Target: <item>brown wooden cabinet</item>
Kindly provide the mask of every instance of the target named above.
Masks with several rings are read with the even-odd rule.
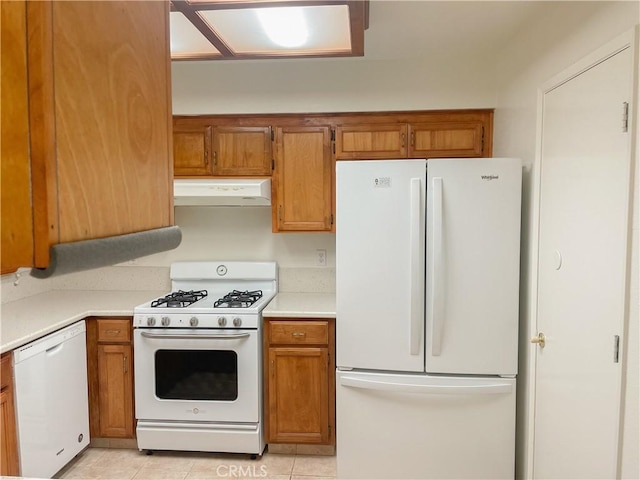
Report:
[[[215,127],[214,132],[214,149],[213,170],[215,175],[226,176],[267,176],[271,175],[272,154],[271,149],[271,127]]]
[[[27,46],[26,1],[22,1],[0,2],[1,28],[1,102],[2,106],[0,123],[1,133],[1,216],[1,273],[11,272],[22,266],[33,266],[33,214],[31,204],[31,185],[29,155],[29,123],[26,56]]]
[[[202,176],[206,177],[217,176],[231,177],[236,176],[271,176],[272,154],[271,145],[272,141],[271,126],[254,126],[216,125],[204,123],[197,119],[182,119],[174,123],[174,176],[179,177]]]
[[[330,445],[335,445],[335,324],[333,319],[301,319],[265,318],[265,344],[264,353],[265,375],[265,425],[267,443],[284,443]]]
[[[186,126],[175,126],[173,132],[173,146],[174,176],[205,176],[212,175],[212,163],[210,159],[211,155],[212,131],[212,126]]]
[[[363,122],[358,124],[345,124],[336,126],[336,159],[382,159],[415,158],[470,157],[491,157],[492,111],[453,112],[424,112],[413,114],[373,117],[377,121],[392,121],[396,123],[364,123],[368,119],[363,117]]]
[[[171,160],[171,106],[168,2],[57,2],[3,2],[2,79],[2,157],[3,232],[2,273],[9,272],[20,266],[48,267],[50,245],[148,230],[173,225],[172,165]],[[14,212],[5,218],[5,205]],[[5,38],[5,19],[11,36]],[[11,161],[5,164],[5,153],[11,154]]]
[[[109,438],[133,438],[135,433],[133,374],[132,320],[128,318],[119,319],[101,318],[92,318],[87,323],[87,346],[90,410],[90,432],[92,437]]]
[[[0,361],[0,471],[0,475],[5,476],[19,476],[19,460],[17,448],[17,434],[14,401],[13,376],[12,367],[12,353],[2,354]]]
[[[492,157],[493,110],[487,109],[459,110],[348,113],[226,115],[174,116],[175,176],[259,176],[272,178],[272,231],[277,232],[335,232],[335,161],[349,159],[378,159],[456,157]]]
[[[391,159],[407,157],[407,124],[401,124],[366,124],[364,125],[341,125],[336,128],[336,159]]]
[[[273,192],[272,205],[273,220],[272,224],[274,232],[293,231],[331,231],[333,224],[333,205],[334,165],[331,153],[331,134],[329,126],[293,126],[291,127],[277,127],[275,135],[275,166],[272,179],[272,188]]]
[[[439,122],[412,124],[408,125],[409,137],[409,143],[408,158],[416,158],[459,157],[481,157],[484,150],[484,141],[485,129],[481,120],[462,122]]]

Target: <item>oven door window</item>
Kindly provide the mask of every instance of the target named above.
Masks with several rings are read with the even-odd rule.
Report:
[[[175,350],[157,350],[155,354],[155,384],[156,396],[161,399],[184,400],[233,401],[238,398],[238,359],[236,351],[220,350]]]

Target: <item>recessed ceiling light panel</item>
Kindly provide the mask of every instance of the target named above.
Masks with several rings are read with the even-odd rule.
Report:
[[[274,8],[265,8],[255,9],[256,13],[264,31],[270,40],[277,45],[287,48],[301,47],[306,44],[309,34],[302,7],[276,7]]]
[[[181,12],[170,12],[170,19],[171,43],[171,54],[173,58],[178,58],[182,55],[191,54],[219,54],[219,52]]]
[[[251,55],[255,54],[278,55],[294,53],[347,53],[351,51],[351,38],[349,16],[349,7],[345,5],[324,5],[320,6],[247,8],[223,10],[200,10],[199,14],[225,42],[231,50],[239,54]],[[265,27],[259,18],[265,14],[273,13],[278,10],[298,11],[280,27]],[[280,39],[284,32],[291,32],[295,40]],[[306,32],[301,28],[305,26]]]

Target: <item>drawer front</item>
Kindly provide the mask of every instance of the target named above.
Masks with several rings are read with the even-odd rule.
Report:
[[[131,320],[125,319],[100,319],[98,322],[98,342],[107,342],[111,343],[118,342],[125,342],[127,343],[131,341],[131,332],[132,324]]]
[[[282,321],[278,320],[270,322],[270,340],[271,344],[320,344],[324,345],[328,344],[328,323],[323,321]]]

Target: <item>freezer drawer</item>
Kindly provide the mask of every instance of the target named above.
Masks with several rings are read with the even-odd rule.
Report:
[[[343,371],[338,370],[336,386],[337,442],[337,478],[458,479],[505,479],[514,477],[515,423],[515,406],[516,380],[511,378],[486,378],[442,377],[414,374],[398,374]]]

